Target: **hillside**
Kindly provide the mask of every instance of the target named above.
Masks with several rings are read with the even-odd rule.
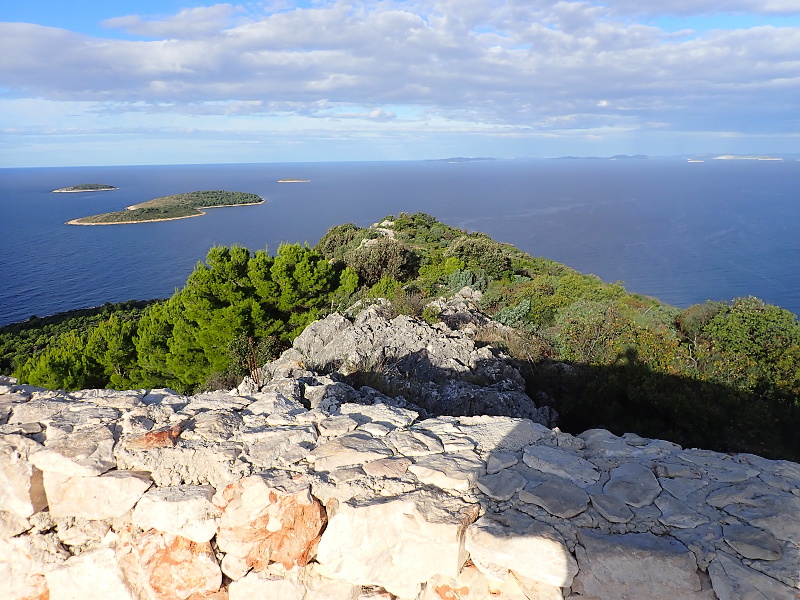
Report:
[[[111,311],[101,319],[67,322],[48,332],[21,324],[0,330],[0,365],[23,382],[52,389],[114,388],[129,389],[168,387],[183,393],[229,388],[287,347],[312,322],[328,314],[388,299],[392,311],[433,324],[447,319],[440,300],[469,289],[476,313],[504,327],[471,327],[468,333],[477,345],[491,346],[511,357],[518,365],[528,397],[559,414],[558,426],[573,433],[600,426],[618,434],[628,432],[721,451],[750,452],[774,458],[798,458],[800,423],[800,325],[793,314],[750,297],[678,309],[650,298],[628,293],[621,284],[604,282],[547,259],[535,258],[483,235],[452,228],[423,213],[389,217],[368,229],[349,224],[332,227],[315,247],[284,243],[274,255],[239,247],[215,247],[172,297],[143,309]],[[397,365],[375,361],[361,366],[362,381],[383,382]],[[403,380],[395,373],[384,385],[399,386]]]

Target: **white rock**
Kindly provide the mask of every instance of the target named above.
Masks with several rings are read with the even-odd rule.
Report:
[[[399,429],[398,428],[386,435],[385,441],[393,447],[399,455],[410,457],[426,456],[431,454],[442,453],[444,450],[442,443],[435,437],[425,432]]]
[[[316,471],[330,471],[344,466],[357,465],[393,455],[392,451],[382,440],[375,438],[368,434],[356,431],[330,440],[319,445],[307,455],[308,460],[313,463]]]
[[[597,481],[600,477],[600,472],[596,466],[578,456],[573,452],[551,447],[530,445],[525,447],[523,455],[523,462],[530,467],[538,470],[567,480],[581,487],[586,487]]]
[[[50,591],[50,600],[138,600],[133,591],[127,584],[116,560],[114,551],[109,548],[99,548],[71,558],[61,567],[45,574],[48,587]]]
[[[477,515],[478,507],[441,493],[415,492],[400,497],[366,503],[351,501],[343,503],[331,518],[319,544],[317,558],[325,575],[359,585],[377,585],[402,598],[413,598],[420,590],[420,585],[435,575],[457,576],[467,557],[464,547],[464,530]]]
[[[592,494],[590,497],[593,507],[605,518],[612,523],[626,523],[632,520],[635,515],[628,505],[613,496],[602,494]]]
[[[42,472],[29,461],[27,457],[43,448],[40,444],[19,435],[0,436],[0,510],[9,512],[21,518],[27,518],[47,507],[47,500],[43,483]]]
[[[710,521],[708,517],[692,509],[686,504],[667,494],[662,494],[653,501],[663,515],[657,519],[666,526],[686,529],[693,528]]]
[[[447,490],[466,491],[474,486],[478,478],[485,474],[485,465],[478,455],[473,452],[464,452],[459,454],[434,455],[423,457],[408,468],[409,472],[413,473],[419,481]]]
[[[113,454],[113,450],[115,443],[114,434],[106,424],[87,428],[83,428],[69,435],[47,444],[46,448],[32,455],[31,460],[41,471],[56,471],[63,474],[73,476],[93,476],[102,474],[117,466]]]
[[[252,572],[241,579],[230,584],[228,590],[228,600],[252,600],[259,599],[292,600],[304,600],[305,588],[300,584],[284,579],[274,579],[265,574]]]
[[[508,452],[504,452],[493,452],[486,458],[487,468],[487,473],[492,474],[496,473],[502,470],[515,465],[520,461],[516,454]]]
[[[569,587],[577,571],[576,562],[569,552],[563,539],[555,529],[513,509],[497,515],[485,515],[467,529],[466,547],[473,562],[488,577],[499,582],[505,580],[511,570],[524,577],[556,587]]]
[[[723,526],[723,538],[737,552],[748,559],[772,561],[781,559],[782,553],[781,546],[777,539],[771,532],[744,525],[730,524]]]
[[[183,485],[158,488],[150,490],[138,501],[132,515],[132,522],[142,529],[153,529],[181,536],[198,543],[209,541],[215,536],[219,528],[220,510],[210,502],[216,490],[211,486],[189,486]]]
[[[525,419],[497,416],[459,417],[458,424],[459,431],[473,440],[481,452],[505,451],[518,452],[528,445],[538,440],[551,437],[551,430],[541,424]],[[417,425],[424,428],[426,422],[424,421]]]
[[[632,600],[701,600],[711,600],[712,596],[705,592],[698,574],[696,559],[686,546],[671,538],[663,538],[647,533],[633,533],[621,535],[605,535],[582,529],[578,532],[579,545],[575,548],[580,570],[573,584],[573,591],[586,596],[607,599]]]
[[[44,484],[48,499],[50,512],[53,517],[77,517],[89,519],[103,519],[120,517],[132,508],[152,483],[148,474],[135,471],[114,471],[95,477],[72,477],[54,472],[44,472]]]

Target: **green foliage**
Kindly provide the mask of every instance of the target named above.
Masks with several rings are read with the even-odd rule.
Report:
[[[402,287],[402,283],[390,276],[384,275],[369,291],[368,296],[374,298],[391,298],[395,296]]]
[[[503,245],[484,236],[463,236],[453,240],[445,252],[445,256],[455,256],[464,262],[468,269],[475,271],[483,271],[489,276],[495,278],[502,277],[503,273],[511,268],[511,262],[508,251]]]
[[[371,286],[377,283],[381,277],[387,276],[400,280],[407,279],[411,273],[411,267],[412,259],[410,251],[401,243],[391,239],[383,238],[354,249],[345,254],[344,260],[349,267],[358,274],[360,280],[366,285]]]

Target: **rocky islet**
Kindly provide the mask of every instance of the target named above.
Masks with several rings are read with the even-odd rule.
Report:
[[[551,427],[554,415],[528,398],[513,364],[500,353],[472,344],[471,328],[487,325],[465,293],[440,308],[458,326],[429,325],[410,317],[388,318],[377,305],[351,318],[335,314],[310,326],[281,358],[265,366],[256,381],[248,377],[236,390],[183,396],[169,390],[86,390],[70,393],[32,388],[7,380],[0,384],[0,571],[5,597],[17,599],[247,599],[260,597],[299,600],[390,598],[428,600],[529,599],[797,599],[800,585],[800,464],[683,448],[668,442],[592,429],[574,437]],[[351,385],[353,372],[378,362],[389,374],[388,390],[414,392],[391,396],[371,387]]]

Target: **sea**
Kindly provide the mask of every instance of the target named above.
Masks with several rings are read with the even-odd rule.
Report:
[[[328,228],[345,222],[366,226],[401,212],[427,212],[446,224],[472,231],[481,231],[534,255],[549,258],[609,282],[621,281],[628,290],[680,306],[752,295],[800,314],[800,161],[741,160],[707,160],[703,162],[666,159],[537,159],[513,160],[293,163],[35,168],[0,168],[0,325],[69,310],[134,299],[168,298],[179,287],[212,246],[240,244],[252,250],[268,248],[273,254],[282,242],[316,243]],[[211,209],[202,217],[150,223],[97,226],[67,226],[70,219],[111,211],[168,194],[214,189],[251,192],[265,199],[263,204]],[[109,184],[120,189],[106,192],[50,193],[55,189],[84,183]],[[278,180],[292,178],[310,181],[286,183]]]

